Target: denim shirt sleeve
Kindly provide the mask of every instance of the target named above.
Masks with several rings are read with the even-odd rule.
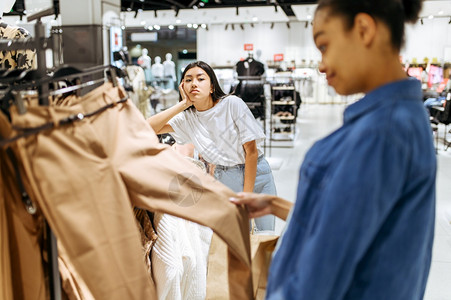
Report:
[[[317,146],[307,158],[318,163],[307,165],[301,172],[297,201],[290,225],[283,239],[288,243],[280,246],[280,266],[275,266],[275,279],[279,268],[292,262],[291,275],[278,285],[267,295],[268,299],[340,299],[344,297],[360,261],[373,242],[387,216],[396,204],[396,199],[399,199],[408,166],[408,154],[405,145],[398,139],[379,127],[361,132],[345,147],[347,151],[337,151],[340,155],[329,160],[334,165],[322,166],[323,154]],[[312,188],[309,182],[312,177],[318,184]]]

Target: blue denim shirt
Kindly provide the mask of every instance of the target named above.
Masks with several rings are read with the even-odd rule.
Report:
[[[361,100],[351,105],[345,110],[343,126],[325,138],[317,142],[307,153],[300,170],[296,202],[288,226],[271,264],[267,292],[267,299],[335,300],[340,299],[373,300],[409,300],[422,299],[430,266],[434,230],[436,161],[431,130],[426,111],[423,106],[420,81],[407,79],[385,85],[369,93]]]

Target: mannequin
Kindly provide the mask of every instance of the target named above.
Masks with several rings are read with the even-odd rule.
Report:
[[[175,69],[175,64],[172,60],[172,55],[171,53],[167,53],[166,55],[166,59],[163,64],[164,68],[164,76],[168,78],[170,78],[174,81],[176,80]]]
[[[142,51],[142,55],[138,58],[138,63],[144,70],[146,83],[149,84],[150,84],[152,79],[151,66],[151,58],[148,54],[148,51],[145,47]]]
[[[156,56],[155,58],[155,62],[152,66],[151,68],[152,70],[152,76],[156,79],[162,79],[164,74],[164,68],[162,64],[161,65],[161,60],[160,56]]]
[[[172,60],[172,55],[171,53],[167,53],[166,55],[166,59],[163,64],[164,68],[164,76],[167,81],[166,88],[174,89],[174,83],[176,80],[175,68],[175,64]]]
[[[36,68],[35,51],[31,50],[14,50],[10,51],[0,51],[0,69],[16,69],[14,68],[23,69]],[[5,23],[2,18],[4,12],[10,12],[16,0],[2,0],[0,3],[0,39],[23,39],[30,38],[29,32],[22,28],[14,26],[11,26]]]
[[[151,67],[151,58],[148,54],[148,51],[145,47],[142,51],[142,55],[138,58],[138,64],[144,69],[150,69]]]

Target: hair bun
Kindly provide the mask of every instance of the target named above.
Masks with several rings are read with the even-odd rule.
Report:
[[[421,11],[423,0],[401,0],[404,8],[405,18],[406,22],[409,22],[414,23],[418,20],[420,11]]]

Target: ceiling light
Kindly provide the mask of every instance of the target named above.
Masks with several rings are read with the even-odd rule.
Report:
[[[313,17],[311,15],[307,15],[307,19],[309,20]]]
[[[442,9],[441,11],[438,12],[439,15],[442,15],[444,13]]]
[[[207,29],[207,25],[203,23],[202,25],[201,23],[201,27],[205,29],[206,27]]]
[[[198,28],[198,24],[193,24],[193,28],[196,29]]]
[[[183,49],[182,52],[183,54],[187,54],[188,52],[188,50],[187,49]]]
[[[195,10],[198,10],[198,6],[194,5],[193,6],[192,8]]]
[[[146,28],[149,30],[153,30],[154,29],[152,25],[150,25]]]
[[[204,7],[205,5],[205,3],[201,2],[199,4],[200,7]]]
[[[167,27],[171,30],[175,29],[174,28],[174,24],[173,26],[172,24]]]
[[[192,28],[194,26],[190,23],[188,23],[187,26],[188,28]]]
[[[253,22],[257,22],[258,21],[258,17],[253,17],[252,20]]]
[[[433,19],[435,17],[433,15],[429,15],[428,19]]]
[[[154,25],[154,29],[159,30],[160,30],[160,26],[158,25]]]
[[[122,27],[121,25],[121,29],[124,30],[127,28],[123,25]]]
[[[180,18],[179,20],[178,18],[176,21],[176,24],[180,24],[181,22]]]
[[[146,21],[140,21],[142,22],[139,24],[144,25],[146,24]]]

